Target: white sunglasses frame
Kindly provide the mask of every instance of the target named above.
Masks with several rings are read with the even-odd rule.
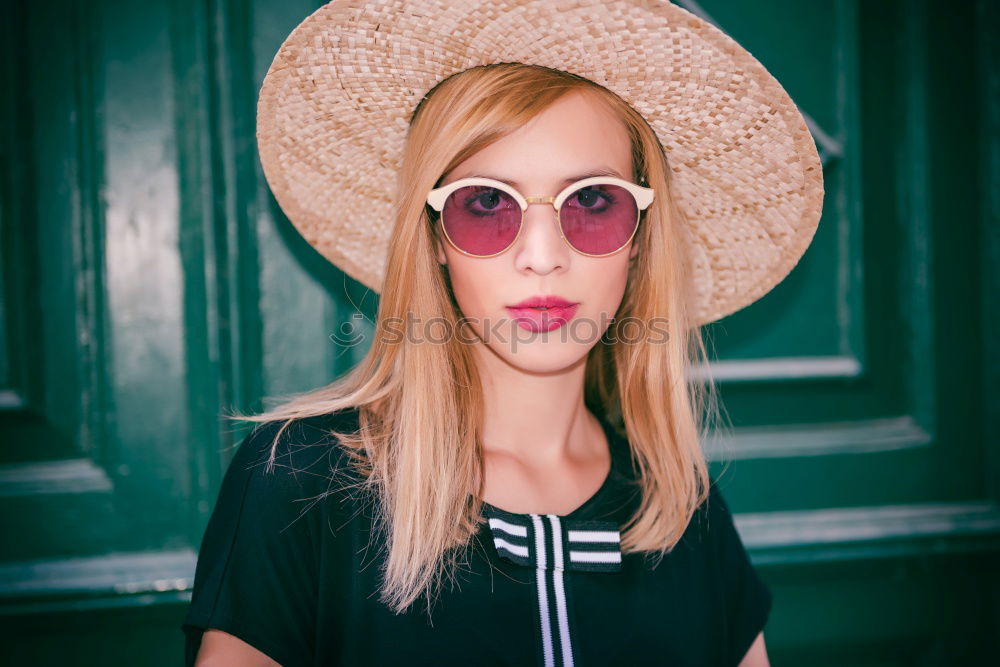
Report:
[[[605,176],[596,176],[583,179],[568,185],[555,196],[533,196],[525,197],[512,186],[497,180],[478,177],[471,177],[458,180],[430,191],[427,197],[427,202],[438,214],[438,221],[447,240],[457,251],[469,256],[479,258],[488,258],[497,256],[509,250],[517,241],[524,227],[524,218],[528,205],[535,203],[551,204],[556,212],[556,221],[560,236],[567,245],[579,254],[590,257],[604,257],[617,253],[633,239],[638,229],[642,212],[654,201],[655,190],[620,178]],[[509,245],[500,251],[489,255],[479,255],[467,252],[456,245],[447,233],[441,213],[448,197],[460,187],[479,185],[492,187],[505,192],[514,198],[521,209],[522,215],[517,233]],[[581,251],[571,244],[566,238],[561,224],[560,209],[565,200],[577,190],[584,186],[606,184],[619,186],[629,191],[635,199],[637,206],[637,218],[635,227],[630,237],[618,248],[605,254],[592,254]]]

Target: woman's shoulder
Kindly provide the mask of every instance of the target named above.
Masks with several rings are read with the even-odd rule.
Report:
[[[332,432],[353,432],[359,428],[360,410],[356,407],[347,407],[332,412],[289,419],[277,419],[257,423],[247,436],[261,442],[267,440],[269,445],[280,432],[280,441],[292,444],[319,446],[331,443],[330,436]]]
[[[729,531],[734,529],[733,519],[728,505],[719,487],[717,479],[710,477],[707,493],[704,499],[693,512],[681,541],[691,548],[703,548],[718,549],[722,541],[727,537]]]
[[[185,653],[187,665],[194,664],[204,629],[215,628],[234,635],[262,650],[282,664],[308,664],[313,651],[320,573],[330,563],[328,546],[333,545],[349,558],[352,542],[335,538],[334,532],[351,521],[354,515],[353,499],[343,496],[345,459],[334,432],[349,432],[357,423],[357,410],[345,410],[289,421],[259,421],[237,446],[222,481],[200,545],[189,610],[182,626],[187,636]]]
[[[692,537],[710,551],[716,558],[730,566],[734,565],[745,566],[748,560],[746,549],[729,504],[724,495],[723,488],[717,479],[711,478],[707,498],[696,511],[688,531],[693,533]]]
[[[231,462],[228,474],[244,478],[252,486],[267,490],[269,494],[295,494],[302,499],[304,493],[328,495],[346,484],[356,481],[349,463],[349,457],[336,434],[357,432],[359,425],[359,409],[352,407],[330,413],[289,420],[277,420],[258,423],[240,442]]]

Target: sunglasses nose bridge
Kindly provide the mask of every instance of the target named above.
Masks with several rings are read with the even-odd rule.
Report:
[[[529,207],[532,204],[549,204],[552,208],[558,220],[558,214],[559,212],[555,205],[555,197],[551,196],[526,196],[525,199]],[[523,216],[527,216],[527,208],[523,211]],[[522,217],[522,222],[525,220]]]
[[[556,219],[558,220],[558,210],[555,206],[555,197],[551,196],[526,196],[524,198],[528,205],[535,204],[548,204],[552,207],[553,211],[556,215]],[[522,215],[522,223],[526,220],[527,212],[528,212],[526,207]]]

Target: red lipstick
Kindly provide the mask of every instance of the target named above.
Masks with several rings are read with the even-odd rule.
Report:
[[[557,296],[536,296],[524,300],[507,308],[518,325],[531,332],[544,332],[553,330],[567,323],[574,316],[578,306],[579,302],[572,302]]]

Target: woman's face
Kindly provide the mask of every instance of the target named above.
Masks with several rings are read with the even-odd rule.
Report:
[[[466,255],[455,249],[438,230],[438,261],[447,267],[457,303],[474,331],[487,348],[514,366],[530,372],[555,372],[581,362],[609,325],[623,298],[630,260],[637,253],[634,240],[616,253],[601,257],[588,257],[577,252],[561,238],[556,211],[550,204],[529,204],[524,216],[523,227],[513,246],[495,257],[481,258]],[[441,186],[474,175],[509,181],[524,196],[556,196],[568,183],[566,179],[604,169],[625,180],[632,181],[631,147],[626,130],[613,114],[584,93],[574,92],[563,97],[529,123],[465,160],[444,177]],[[516,321],[526,313],[509,309],[531,297],[558,297],[577,305],[566,323],[546,332]]]

